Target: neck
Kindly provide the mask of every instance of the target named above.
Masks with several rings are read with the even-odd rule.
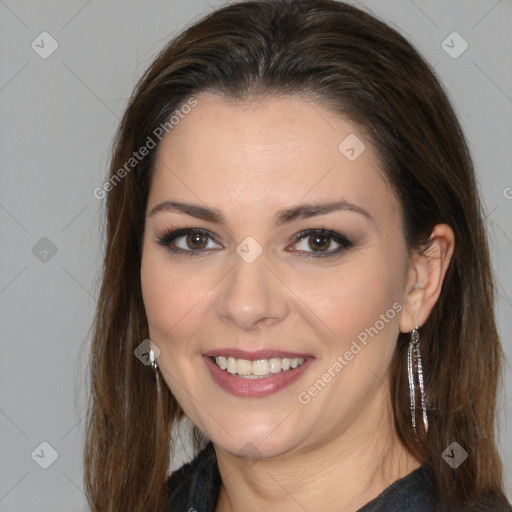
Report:
[[[312,447],[292,450],[285,455],[256,461],[252,465],[219,447],[215,447],[222,482],[215,512],[253,512],[270,509],[274,512],[287,512],[292,509],[319,510],[326,512],[354,512],[377,496],[396,480],[405,476],[420,466],[419,461],[409,453],[400,441],[393,426],[391,408],[389,404],[374,413],[374,418],[362,417],[351,425],[343,434],[327,442],[320,442]]]

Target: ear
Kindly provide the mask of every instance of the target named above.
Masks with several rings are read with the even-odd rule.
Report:
[[[420,250],[413,250],[411,253],[407,278],[406,295],[404,299],[403,309],[400,321],[400,332],[410,332],[416,327],[421,326],[425,323],[440,294],[445,275],[453,254],[455,239],[453,231],[447,224],[438,224],[433,228],[427,247]]]

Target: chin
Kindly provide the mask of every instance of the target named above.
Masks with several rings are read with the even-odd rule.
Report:
[[[297,436],[290,433],[283,432],[279,435],[271,431],[256,435],[250,435],[250,434],[234,436],[232,437],[225,433],[220,437],[215,437],[211,438],[214,444],[218,447],[238,457],[243,458],[255,459],[279,457],[286,454],[298,446],[300,442],[297,438]]]

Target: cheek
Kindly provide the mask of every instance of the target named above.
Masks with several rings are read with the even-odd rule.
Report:
[[[399,320],[403,297],[403,267],[406,263],[402,254],[390,254],[388,250],[380,251],[375,248],[364,255],[353,255],[346,265],[341,266],[320,276],[296,276],[294,290],[307,307],[303,311],[310,310],[317,316],[315,322],[326,336],[320,336],[327,359],[324,364],[334,361],[348,350],[357,351],[356,364],[351,363],[351,368],[370,367],[382,373],[392,355],[399,330]]]
[[[171,265],[166,257],[165,251],[161,251],[157,248],[149,248],[144,250],[141,267],[141,280],[142,292],[149,329],[149,337],[161,351],[158,360],[160,371],[167,385],[188,416],[194,420],[195,424],[201,425],[201,419],[190,403],[195,394],[197,383],[201,381],[201,376],[198,372],[197,362],[199,357],[194,339],[204,311],[201,315],[201,307],[205,302],[207,291],[205,283],[209,280],[208,276],[202,276],[182,270],[184,266]],[[191,403],[201,400],[197,396]]]
[[[385,313],[392,304],[401,298],[401,289],[397,281],[396,272],[384,265],[380,267],[375,263],[369,264],[361,263],[327,274],[322,277],[316,276],[310,279],[305,279],[302,275],[295,289],[299,291],[298,295],[305,298],[304,302],[336,333],[352,329],[358,326],[364,327],[375,322],[381,313]]]
[[[150,248],[144,251],[141,267],[141,282],[143,298],[151,336],[153,337],[156,344],[164,342],[167,346],[170,341],[178,344],[187,340],[193,333],[193,326],[197,325],[199,312],[201,303],[208,291],[208,283],[211,279],[203,275],[199,276],[187,270],[185,265],[172,265],[166,259],[165,252]]]

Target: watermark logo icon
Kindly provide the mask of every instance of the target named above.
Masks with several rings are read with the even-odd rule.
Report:
[[[43,469],[47,469],[56,461],[58,457],[58,453],[48,442],[44,441],[39,444],[33,451],[31,454],[31,458]]]
[[[49,58],[57,49],[59,44],[48,32],[44,31],[34,39],[31,44],[32,49],[43,59]]]
[[[350,161],[355,161],[364,151],[366,147],[362,141],[354,134],[350,134],[339,144],[338,148],[341,153]]]
[[[160,351],[156,345],[149,339],[146,339],[138,345],[134,350],[134,354],[144,365],[148,366],[152,364],[150,354],[150,350],[152,349],[156,358],[158,358],[160,354]]]
[[[453,59],[457,59],[466,51],[469,46],[468,42],[457,32],[455,31],[450,34],[443,40],[441,44],[441,48]]]
[[[262,246],[251,236],[247,237],[237,246],[236,251],[241,258],[247,263],[252,263],[262,254],[263,250]]]
[[[32,252],[41,262],[46,263],[57,253],[57,248],[51,240],[46,237],[42,237],[32,248]]]
[[[456,442],[452,442],[444,451],[441,456],[445,461],[448,465],[454,469],[458,468],[468,457],[468,453]]]
[[[252,467],[261,459],[262,455],[260,450],[252,442],[248,442],[237,452],[237,456],[241,458],[248,467]]]

